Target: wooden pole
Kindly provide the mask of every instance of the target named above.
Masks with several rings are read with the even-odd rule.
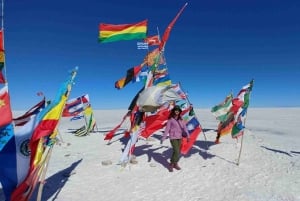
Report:
[[[49,148],[49,152],[45,153],[47,154],[44,164],[43,163],[44,167],[42,168],[42,172],[40,178],[41,183],[40,183],[37,197],[37,201],[41,201],[44,184],[46,173],[48,166],[52,151],[54,144],[53,142],[51,145],[47,145],[51,147]],[[71,76],[70,82],[68,88],[67,94],[66,95],[68,99],[71,90],[74,79],[77,73],[78,67],[76,67],[75,70],[72,71]],[[58,131],[57,129],[58,125],[57,123],[55,130],[54,128],[54,132],[52,134],[56,135]],[[62,113],[62,111],[59,112]],[[56,137],[55,135],[54,137]],[[61,114],[60,115],[61,117]]]
[[[237,166],[239,166],[240,160],[240,158],[242,150],[243,141],[244,133],[243,133],[241,141],[241,145],[238,158],[237,162]]]

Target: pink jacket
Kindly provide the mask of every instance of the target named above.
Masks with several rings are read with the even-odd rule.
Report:
[[[169,136],[170,139],[181,139],[182,137],[182,129],[185,130],[188,135],[188,139],[189,137],[189,133],[185,124],[182,120],[177,120],[173,118],[170,118],[167,122],[166,127],[162,138],[162,142],[164,140]]]

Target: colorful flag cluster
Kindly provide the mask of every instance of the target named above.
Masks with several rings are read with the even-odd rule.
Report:
[[[146,55],[142,63],[134,68],[130,68],[127,72],[126,77],[118,80],[115,84],[116,89],[120,89],[127,85],[131,81],[135,81],[142,73],[144,77],[144,86],[133,99],[129,107],[129,112],[124,116],[122,121],[112,130],[106,134],[105,140],[111,140],[115,134],[127,117],[130,117],[131,125],[129,130],[130,138],[123,152],[120,163],[125,163],[129,161],[130,157],[134,150],[137,141],[139,137],[148,138],[156,131],[164,127],[174,102],[185,99],[186,104],[189,104],[185,93],[180,89],[179,85],[172,84],[171,78],[170,78],[164,56],[164,48],[170,34],[171,30],[187,4],[185,4],[166,29],[161,40],[159,35],[149,36],[144,39],[144,43],[138,43],[142,47],[146,47],[145,43],[147,44],[147,48],[154,47]],[[201,130],[199,122],[194,118],[189,118],[186,122],[194,139],[189,142],[190,143],[185,142],[185,146],[182,151],[182,153],[187,153],[192,146]],[[194,117],[194,112],[192,111],[192,107],[186,111]],[[125,132],[126,137],[128,132]]]
[[[248,84],[241,89],[237,96],[238,97],[233,98],[232,94],[228,95],[223,102],[215,106],[211,109],[212,114],[219,120],[218,133],[221,136],[231,133],[231,134],[233,138],[237,138],[242,135],[245,127],[244,124],[245,116],[247,112],[247,109],[249,105],[249,97],[252,90],[254,80],[251,80]]]
[[[85,125],[78,129],[73,132],[75,135],[76,136],[85,136],[94,131],[95,131],[96,122],[91,105],[90,103],[85,109],[84,107],[83,113],[83,117],[85,120]]]
[[[62,84],[58,91],[56,98],[40,112],[36,115],[35,122],[30,126],[32,135],[29,141],[30,154],[30,158],[27,172],[23,179],[13,191],[9,200],[14,201],[25,201],[29,200],[34,190],[37,185],[48,159],[49,161],[49,154],[55,142],[56,137],[58,133],[57,127],[65,104],[69,96],[72,84],[77,72],[76,68],[72,73],[70,77],[66,82]],[[29,124],[30,121],[25,124],[25,125]]]
[[[24,117],[24,121],[20,118],[18,118],[19,125],[14,129],[11,123],[8,128],[9,132],[13,133],[13,137],[9,140],[0,153],[0,161],[6,161],[6,163],[0,163],[0,181],[2,184],[6,199],[10,201],[11,194],[15,189],[25,178],[29,169],[30,153],[29,142],[32,136],[32,134],[38,123],[37,119],[37,115],[42,111],[45,106],[45,98],[43,100],[30,109],[30,110],[20,117]]]

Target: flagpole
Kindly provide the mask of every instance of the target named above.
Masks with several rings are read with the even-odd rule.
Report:
[[[240,160],[242,149],[243,141],[244,133],[243,133],[241,141],[241,147],[240,145],[239,155],[237,161],[237,166],[239,166]]]
[[[240,149],[239,154],[237,161],[237,166],[239,166],[241,154],[242,151],[243,139],[245,132],[244,134],[244,130],[243,129],[243,134],[242,136]],[[250,101],[250,97],[253,85],[254,80],[253,78],[250,82],[251,91],[250,89],[249,94],[249,99]],[[247,107],[247,111],[246,115],[244,119],[244,123],[243,126],[244,124],[244,128],[245,130],[246,121],[248,113],[248,105]]]
[[[47,154],[46,157],[44,164],[44,168],[42,168],[41,178],[40,179],[40,183],[37,196],[37,201],[41,201],[45,178],[46,174],[50,159],[53,147],[54,147],[55,142],[49,145],[50,146],[49,151],[45,154]],[[78,67],[76,67],[75,70],[72,71],[71,76],[70,83],[68,87],[68,93],[66,94],[67,98],[68,99],[72,86],[74,79],[77,73]],[[57,129],[58,125],[57,123],[55,130],[54,128],[54,132],[51,134],[56,134],[54,133],[59,131]],[[61,111],[60,111],[61,113],[63,112]],[[64,108],[63,106],[62,108]],[[60,115],[61,117],[61,114]]]

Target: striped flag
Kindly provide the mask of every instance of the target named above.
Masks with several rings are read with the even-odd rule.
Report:
[[[132,24],[110,24],[100,23],[99,28],[99,42],[103,43],[112,42],[123,40],[127,40],[142,39],[146,38],[147,26],[147,20],[145,20],[140,22]]]

